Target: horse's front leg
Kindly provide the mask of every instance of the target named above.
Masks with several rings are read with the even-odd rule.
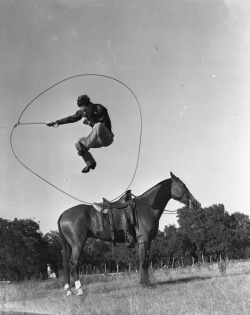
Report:
[[[151,242],[147,242],[145,243],[140,243],[139,246],[139,256],[140,274],[140,283],[145,286],[150,286],[151,284],[149,280],[148,272],[149,260],[149,254],[150,250]]]

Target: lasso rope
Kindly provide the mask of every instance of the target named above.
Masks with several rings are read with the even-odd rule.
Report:
[[[77,198],[61,189],[44,178],[35,172],[22,162],[15,152],[14,149],[12,139],[13,133],[16,127],[22,125],[36,125],[47,124],[44,122],[20,122],[21,117],[29,106],[37,99],[42,95],[54,87],[68,80],[79,77],[87,76],[91,76],[102,77],[110,79],[119,83],[126,87],[133,95],[137,103],[139,109],[140,117],[140,131],[138,151],[136,164],[134,172],[131,180],[125,191],[111,201],[114,201],[120,198],[129,188],[134,180],[137,170],[139,161],[141,144],[142,130],[142,116],[141,107],[139,102],[135,94],[126,84],[119,80],[106,75],[94,74],[80,74],[78,75],[72,76],[62,80],[54,84],[45,90],[28,103],[21,113],[18,119],[18,122],[13,126],[10,137],[10,143],[12,151],[14,155],[18,162],[22,164],[26,169],[42,180],[62,193],[73,199],[88,205],[92,205],[92,203],[87,202]]]

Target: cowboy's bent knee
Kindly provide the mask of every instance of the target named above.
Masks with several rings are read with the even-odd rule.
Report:
[[[74,145],[77,150],[80,151],[82,150],[81,146],[81,142],[79,139],[75,141]],[[81,139],[82,141],[85,139]]]
[[[79,140],[76,140],[74,143],[75,148],[78,149],[80,147],[80,143]]]

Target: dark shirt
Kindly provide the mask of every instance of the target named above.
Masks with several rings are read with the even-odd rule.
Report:
[[[112,132],[112,128],[110,119],[108,113],[107,109],[102,105],[100,104],[92,104],[91,114],[90,117],[85,117],[91,122],[97,123],[99,122],[104,124],[107,129],[111,132]],[[85,116],[83,112],[80,108],[74,115],[66,117],[56,121],[59,125],[64,124],[72,123],[76,122],[80,120]]]

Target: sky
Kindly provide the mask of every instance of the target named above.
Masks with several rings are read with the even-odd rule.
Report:
[[[136,1],[96,0],[2,0],[0,4],[0,101],[1,105],[0,126],[0,186],[0,217],[8,220],[30,218],[40,223],[42,233],[57,229],[57,219],[63,211],[78,204],[77,198],[86,203],[99,202],[104,198],[113,200],[126,189],[135,175],[130,187],[134,195],[139,195],[162,180],[169,178],[171,171],[182,180],[204,208],[221,202],[229,214],[238,211],[250,216],[249,195],[250,179],[249,104],[250,88],[250,6],[248,0],[140,0]],[[34,100],[23,113],[20,122],[42,122],[59,119],[73,114],[77,111],[76,100],[80,94],[88,94],[93,103],[100,103],[107,107],[112,123],[115,140],[110,147],[90,150],[98,163],[96,169],[87,174],[81,174],[84,162],[77,154],[74,145],[75,140],[88,134],[91,129],[80,122],[52,128],[42,124],[20,125],[14,129],[12,140],[14,150],[22,162],[50,183],[74,197],[67,196],[25,169],[16,159],[12,152],[10,144],[10,133],[25,107]],[[164,215],[160,218],[160,230],[169,224],[178,224],[176,215]],[[183,206],[172,199],[166,209],[174,210]],[[47,89],[40,97],[35,98]]]

